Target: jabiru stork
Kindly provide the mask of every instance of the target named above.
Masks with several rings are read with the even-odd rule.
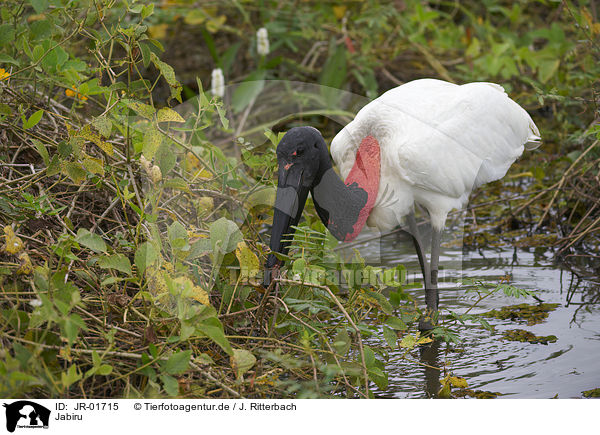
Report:
[[[352,241],[366,224],[385,232],[398,226],[405,216],[416,250],[424,280],[427,314],[421,318],[420,329],[432,329],[431,317],[438,309],[438,269],[441,235],[449,211],[464,207],[472,190],[480,185],[502,178],[527,145],[540,144],[539,131],[527,112],[509,97],[499,84],[480,82],[458,85],[435,79],[420,79],[405,84],[388,91],[362,108],[353,120],[340,131],[331,142],[331,155],[339,170],[339,176],[333,168],[326,144],[320,132],[312,127],[296,127],[289,130],[277,145],[278,181],[270,243],[271,251],[286,254],[289,248],[291,227],[298,224],[309,192],[312,196],[318,215],[330,232],[340,241]],[[430,261],[426,257],[414,214],[415,202],[426,209],[431,220],[432,234]],[[268,257],[263,285],[271,283],[272,269],[283,264],[271,253]]]

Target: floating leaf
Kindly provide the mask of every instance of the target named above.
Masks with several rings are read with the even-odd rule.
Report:
[[[587,398],[594,397],[600,397],[600,388],[594,388],[596,389],[587,390],[582,392],[583,396]]]
[[[467,381],[463,378],[451,376],[449,379],[450,384],[451,382],[452,387],[459,388],[465,388],[469,387]]]

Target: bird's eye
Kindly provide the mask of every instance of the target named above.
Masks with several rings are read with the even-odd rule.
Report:
[[[302,148],[300,148],[296,150],[295,154],[296,156],[300,156],[303,155],[304,151],[304,149]]]

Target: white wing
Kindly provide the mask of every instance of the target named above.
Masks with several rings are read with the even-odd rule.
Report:
[[[378,140],[382,149],[382,166],[387,165],[404,181],[411,185],[452,197],[458,198],[481,184],[502,178],[510,166],[522,153],[526,143],[539,141],[539,131],[526,111],[508,97],[501,86],[489,83],[472,83],[460,86],[433,79],[424,79],[411,82],[389,91],[363,108],[351,122],[332,140],[331,153],[344,178],[352,167],[356,150],[362,139],[370,134]]]

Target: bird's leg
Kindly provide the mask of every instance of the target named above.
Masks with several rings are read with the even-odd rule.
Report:
[[[414,211],[407,215],[407,220],[409,227],[409,231],[412,238],[420,265],[423,276],[424,281],[424,285],[426,289],[430,287],[430,280],[429,265],[426,258],[421,239],[415,216]]]
[[[429,286],[426,286],[425,290],[426,310],[425,316],[420,320],[419,329],[422,330],[429,330],[433,328],[433,317],[438,310],[439,299],[438,288],[438,270],[440,249],[441,237],[441,231],[434,228],[432,231],[432,240],[430,262],[430,275]]]
[[[438,284],[438,279],[439,257],[440,253],[441,237],[442,231],[440,230],[433,229],[432,238],[432,243],[430,263],[431,273],[431,281],[432,295],[431,302],[428,299],[426,304],[437,311],[439,303]]]

